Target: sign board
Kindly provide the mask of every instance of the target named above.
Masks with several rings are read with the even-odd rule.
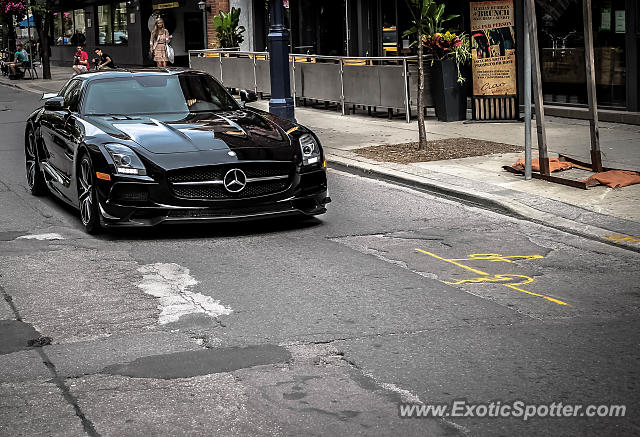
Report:
[[[162,3],[154,5],[154,9],[168,9],[180,7],[178,2],[169,2],[167,3]]]
[[[470,15],[473,91],[473,96],[496,96],[517,95],[516,79],[517,75],[516,64],[515,19],[513,0],[494,0],[488,1],[470,2]]]

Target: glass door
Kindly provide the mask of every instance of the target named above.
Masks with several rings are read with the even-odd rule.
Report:
[[[538,35],[540,47],[541,65],[544,99],[546,103],[587,105],[582,0],[536,0],[536,12],[538,24]],[[627,107],[626,53],[625,40],[627,11],[625,7],[625,0],[592,0],[596,82],[598,105],[604,107]]]

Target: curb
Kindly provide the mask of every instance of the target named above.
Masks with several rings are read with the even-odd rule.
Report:
[[[442,182],[431,181],[426,178],[395,170],[384,168],[375,164],[370,164],[356,160],[333,155],[328,152],[327,161],[331,168],[364,177],[382,180],[393,184],[400,185],[491,211],[519,219],[528,221],[584,238],[635,252],[640,253],[640,245],[629,243],[623,240],[614,241],[610,238],[617,232],[587,224],[579,223],[569,219],[534,209],[517,201],[494,195],[477,191],[473,191]]]

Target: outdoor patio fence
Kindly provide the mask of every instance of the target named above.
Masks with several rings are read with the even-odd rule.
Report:
[[[358,105],[370,109],[385,108],[391,115],[393,110],[404,112],[406,121],[410,122],[412,111],[417,111],[418,68],[417,57],[347,57],[291,54],[290,59],[290,76],[293,101],[306,103],[307,99],[337,104],[345,116],[349,113],[349,107]],[[270,94],[269,52],[255,52],[220,50],[189,50],[189,64],[192,69],[206,72],[217,78],[226,88],[253,90],[261,94]],[[433,106],[430,88],[430,60],[425,62],[425,106]]]

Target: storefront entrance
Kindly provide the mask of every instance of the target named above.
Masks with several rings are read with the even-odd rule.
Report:
[[[582,0],[536,0],[536,12],[539,29],[538,34],[539,39],[544,100],[549,103],[583,105],[587,103],[587,90],[586,86]],[[636,35],[635,0],[593,0],[593,25],[597,95],[599,106],[624,109],[637,104],[637,44],[628,44],[629,36]],[[633,76],[629,76],[630,72],[635,72]]]

